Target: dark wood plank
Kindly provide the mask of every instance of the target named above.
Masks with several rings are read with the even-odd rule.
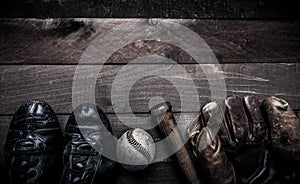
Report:
[[[295,113],[298,118],[300,119],[300,111],[296,111]]]
[[[48,19],[44,20],[38,19],[0,19],[0,64],[77,64],[81,56],[85,50],[96,37],[103,33],[108,32],[110,28],[128,21],[139,21],[134,19]],[[196,33],[207,42],[218,59],[220,63],[258,63],[299,62],[300,58],[300,26],[299,21],[273,21],[215,20],[173,20],[168,20],[186,26]],[[179,63],[196,63],[186,51],[167,43],[156,41],[142,41],[142,42],[130,44],[114,53],[106,63],[125,64],[136,58],[147,55],[158,55],[171,58]]]
[[[0,156],[0,166],[3,166],[5,162],[4,153],[4,147],[5,143],[8,130],[10,121],[12,117],[10,116],[1,116],[0,119],[0,125],[1,129],[0,138],[0,151],[1,149]]]
[[[170,161],[166,162],[161,162],[152,164],[148,166],[145,170],[138,172],[131,172],[127,171],[122,168],[121,168],[117,171],[114,173],[114,177],[110,182],[110,183],[115,184],[130,184],[134,183],[153,184],[168,184],[172,183],[177,184],[184,184],[185,182],[184,177],[183,177],[179,167],[174,161]],[[4,166],[0,165],[0,174],[2,183],[9,183],[9,176],[7,170]]]
[[[169,161],[167,162],[160,162],[152,164],[145,170],[140,172],[134,173],[136,172],[130,172],[123,169],[119,172],[118,179],[118,183],[123,184],[141,183],[146,184],[168,184],[173,183],[175,184],[186,183],[186,182],[182,173],[181,172],[180,168],[176,162],[174,161]]]
[[[109,18],[148,17],[175,18],[253,18],[299,18],[296,2],[291,0],[286,1],[280,0],[271,1],[265,0],[256,0],[248,1],[244,0],[238,1],[227,0],[223,1],[219,0],[187,0],[183,1],[177,0],[171,0],[159,1],[153,0],[147,1],[127,0],[119,1],[115,0],[111,1],[106,0],[102,1],[92,0],[79,1],[69,0],[55,0],[51,1],[45,0],[9,0],[1,1],[0,16],[3,17],[37,17],[41,18],[58,17],[111,17]]]
[[[266,64],[261,63],[259,64],[224,64],[219,68],[212,65],[181,65],[187,72],[190,77],[180,77],[177,73],[165,75],[169,77],[172,77],[186,90],[190,89],[188,83],[192,81],[195,83],[199,96],[199,100],[201,105],[210,100],[210,91],[207,79],[201,67],[208,67],[213,70],[222,72],[227,86],[227,95],[237,94],[244,95],[251,94],[260,98],[264,98],[271,95],[280,97],[288,101],[294,109],[300,109],[300,98],[299,94],[300,84],[298,80],[300,75],[300,65],[297,63]],[[0,77],[0,114],[12,114],[21,104],[33,99],[38,99],[46,101],[53,107],[56,113],[70,113],[72,110],[72,82],[76,66],[38,65],[24,66],[12,65],[0,66],[1,79]],[[146,76],[142,80],[138,80],[132,87],[129,96],[129,100],[130,106],[125,105],[123,101],[116,100],[115,104],[119,107],[116,113],[127,113],[132,111],[138,113],[144,113],[149,111],[149,102],[152,97],[159,96],[173,103],[173,111],[180,111],[181,101],[179,94],[175,87],[168,80],[152,76]],[[111,101],[111,88],[115,77],[123,66],[117,65],[105,65],[98,76],[95,93],[96,99],[96,103],[107,113],[115,113]],[[162,72],[171,67],[176,67],[176,65],[159,65]],[[127,83],[115,83],[121,90],[125,87]],[[92,70],[97,69],[97,66],[92,66],[86,73],[93,73]],[[194,103],[193,98],[189,98],[183,102],[190,103]],[[145,72],[144,68],[141,67],[135,71],[141,72]],[[128,76],[133,76],[132,70],[127,71]],[[125,95],[126,91],[120,91],[120,97]],[[151,65],[142,65],[146,67]]]

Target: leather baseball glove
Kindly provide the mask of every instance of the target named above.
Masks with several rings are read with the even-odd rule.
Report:
[[[191,143],[199,164],[206,175],[209,175],[207,182],[212,183],[295,183],[299,178],[297,166],[299,159],[300,145],[299,136],[300,131],[299,124],[299,120],[289,106],[287,102],[281,99],[274,97],[267,98],[261,103],[256,97],[250,96],[241,97],[237,96],[232,96],[225,99],[224,103],[225,109],[223,110],[217,103],[213,102],[209,103],[202,107],[200,114],[190,125],[188,131],[191,138]],[[222,118],[222,123],[219,125],[215,123]],[[286,172],[287,167],[291,170]]]

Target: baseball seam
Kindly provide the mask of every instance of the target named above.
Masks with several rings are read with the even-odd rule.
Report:
[[[132,134],[133,132],[133,130],[131,130],[127,132],[126,136],[130,144],[135,150],[139,152],[146,158],[149,163],[151,162],[151,157],[150,153],[146,150],[146,148],[142,146],[139,142],[136,141]]]

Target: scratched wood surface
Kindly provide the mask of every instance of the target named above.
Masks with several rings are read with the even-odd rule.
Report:
[[[108,31],[113,27],[129,21],[134,22],[140,20],[132,19],[48,19],[44,20],[36,19],[0,19],[0,64],[77,64],[82,54],[95,38]],[[233,21],[229,20],[183,20],[171,19],[170,22],[177,23],[185,26],[199,35],[210,47],[218,59],[219,63],[277,63],[298,62],[300,59],[300,26],[299,21],[261,20],[237,20]],[[125,64],[138,57],[146,55],[154,54],[171,58],[179,63],[196,63],[184,50],[164,42],[156,41],[146,41],[144,42],[132,43],[114,53],[105,63]],[[152,22],[146,19],[144,24],[149,24]],[[132,27],[132,32],[136,29]]]
[[[179,0],[166,0],[162,1],[152,0],[147,1],[131,0],[110,0],[102,0],[104,1],[92,0],[79,1],[71,0],[2,0],[0,6],[0,17],[37,17],[41,18],[66,17],[95,17],[126,18],[130,17],[137,18],[151,17],[172,18],[197,18],[242,19],[240,18],[249,19],[271,19],[278,18],[282,19],[291,18],[299,18],[297,6],[297,1],[289,0],[250,0],[252,1],[242,0],[187,0],[183,1]]]
[[[223,75],[219,79],[215,77],[215,82],[220,84],[216,90],[226,93],[228,95],[236,94],[245,95],[255,95],[260,98],[264,98],[268,96],[277,96],[285,99],[291,104],[294,109],[300,109],[300,83],[298,82],[300,74],[300,67],[299,63],[278,64],[268,63],[261,63],[257,64],[225,64],[218,67],[209,64],[203,65],[198,65],[182,64],[181,66],[187,71],[188,75],[176,73],[169,74],[164,76],[173,79],[179,87],[183,88],[183,94],[190,95],[190,98],[185,99],[181,98],[175,86],[167,80],[159,78],[155,76],[146,76],[137,81],[136,77],[136,73],[141,73],[152,69],[151,65],[134,66],[133,69],[127,69],[127,79],[119,82],[115,80],[116,76],[124,66],[120,65],[105,65],[99,73],[96,85],[95,98],[98,105],[107,113],[126,113],[130,112],[145,113],[149,112],[149,102],[152,97],[159,96],[172,103],[174,111],[180,111],[181,107],[181,101],[185,103],[194,103],[193,100],[196,96],[189,92],[191,88],[189,82],[193,82],[198,92],[200,104],[210,101],[211,92],[209,83],[204,72],[219,72]],[[32,99],[38,99],[46,101],[50,104],[57,113],[70,113],[72,110],[72,85],[76,66],[54,65],[28,65],[24,66],[14,65],[2,65],[0,68],[1,73],[0,88],[0,114],[11,115],[23,103]],[[97,66],[88,67],[78,71],[78,81],[89,75],[91,73],[96,72]],[[126,90],[119,90],[130,85],[125,81],[136,81],[130,90],[129,101],[130,106],[126,105],[125,100],[121,98],[128,94]],[[112,85],[118,86],[117,95],[113,97],[115,107],[115,111],[113,107],[111,93],[112,89]],[[179,67],[176,65],[159,65],[162,74],[171,67]],[[80,92],[83,96],[85,92]]]
[[[300,98],[299,87],[300,67],[299,63],[300,35],[300,26],[299,21],[295,20],[282,21],[277,19],[267,20],[263,18],[287,18],[292,15],[292,10],[289,14],[275,13],[275,9],[269,9],[270,14],[265,14],[260,10],[251,11],[256,5],[251,2],[247,9],[241,10],[242,14],[235,9],[236,15],[223,13],[218,15],[218,11],[201,14],[202,9],[197,13],[205,18],[236,18],[240,20],[215,19],[181,20],[169,20],[185,26],[199,34],[208,44],[220,62],[220,66],[205,64],[198,65],[185,51],[171,45],[157,41],[144,41],[130,44],[114,53],[107,62],[98,76],[96,87],[96,102],[107,114],[117,137],[128,129],[116,116],[111,99],[111,93],[112,85],[117,74],[129,61],[142,56],[154,54],[171,58],[176,61],[186,70],[189,75],[183,77],[176,74],[169,76],[175,78],[184,88],[188,88],[187,81],[194,81],[199,96],[200,106],[209,101],[210,94],[208,82],[202,67],[223,74],[226,85],[226,91],[227,95],[237,94],[242,95],[254,95],[262,99],[272,95],[280,97],[288,101],[299,116],[300,114]],[[32,99],[38,99],[46,101],[51,105],[57,114],[63,130],[69,114],[72,110],[72,83],[74,74],[81,55],[93,39],[115,26],[127,21],[136,21],[132,19],[84,19],[0,19],[0,26],[0,132],[0,150],[3,150],[9,124],[13,114],[21,104]],[[161,96],[172,103],[176,112],[176,119],[179,115],[181,106],[179,94],[175,87],[168,81],[154,76],[149,76],[135,82],[129,94],[130,106],[125,105],[122,100],[116,101],[119,107],[118,112],[126,118],[131,109],[139,117],[148,116],[150,97]],[[117,183],[185,183],[182,175],[176,162],[172,157],[161,162],[153,164],[146,170],[140,173],[132,173],[122,170],[118,173]],[[47,16],[49,12],[61,11],[60,16],[69,15],[64,13],[63,9],[55,9],[52,3],[36,5],[36,1],[31,5],[25,0],[28,6],[23,6],[19,12],[11,12],[10,16],[29,15],[30,5],[38,9],[31,17],[35,14],[42,16]],[[0,155],[0,170],[1,176],[6,177],[4,167],[4,156],[2,151]],[[128,71],[129,77],[132,72],[142,72],[152,64],[148,63],[136,71]],[[162,139],[156,130],[150,130],[151,135],[158,141]],[[161,65],[161,70],[177,66],[173,64]],[[96,15],[93,9],[87,9],[87,16]],[[53,9],[43,13],[44,8],[51,5]],[[170,16],[182,17],[174,11]],[[195,112],[185,112],[192,116],[196,115]],[[265,20],[251,20],[259,17]],[[121,83],[114,83],[118,86],[125,86]],[[109,16],[118,17],[114,14],[105,14]],[[187,99],[186,103],[192,103],[191,99]],[[121,91],[120,96],[124,96],[125,92]],[[67,3],[61,8],[67,8]],[[182,14],[184,18],[189,14]],[[93,66],[96,71],[98,66]],[[66,3],[72,1],[61,1]],[[187,118],[187,123],[191,120]]]

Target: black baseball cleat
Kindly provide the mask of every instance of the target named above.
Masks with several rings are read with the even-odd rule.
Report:
[[[82,184],[105,183],[113,183],[112,175],[114,174],[116,167],[116,162],[112,161],[101,154],[102,150],[111,151],[111,154],[115,154],[113,150],[114,145],[112,137],[112,129],[108,119],[100,108],[91,104],[85,104],[78,106],[70,116],[66,125],[65,132],[65,147],[63,155],[64,155],[64,168],[61,183],[64,184]]]
[[[11,183],[16,184],[21,184],[58,183],[57,176],[61,175],[62,163],[62,147],[63,137],[58,120],[54,112],[47,103],[39,101],[32,101],[20,107],[14,115],[10,125],[5,145],[5,159],[9,174]]]

